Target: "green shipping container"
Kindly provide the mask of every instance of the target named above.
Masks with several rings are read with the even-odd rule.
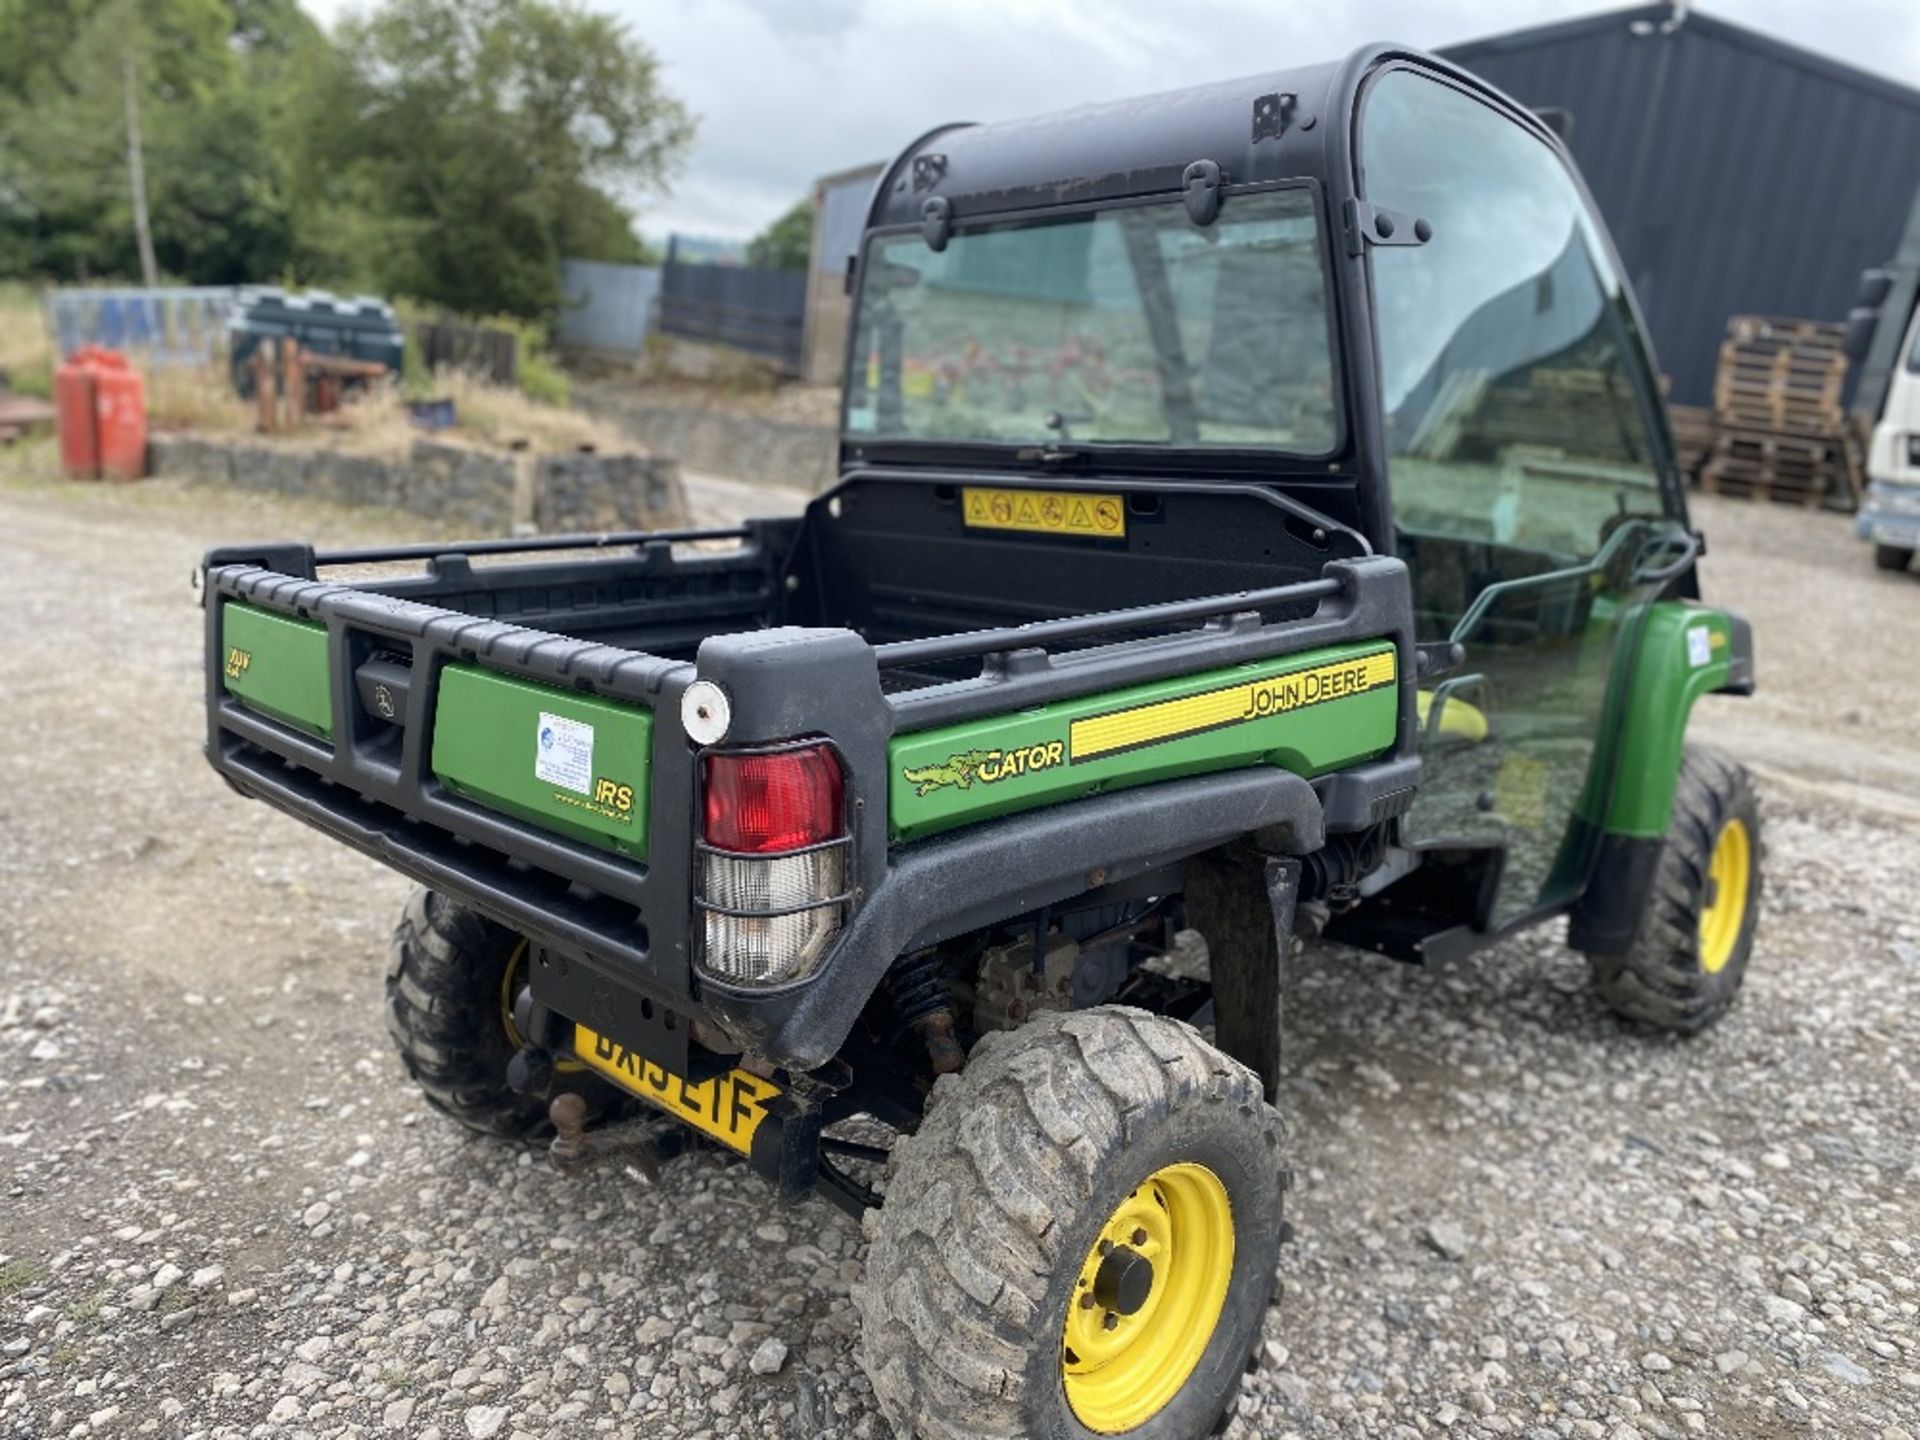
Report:
[[[652,716],[649,711],[502,675],[473,666],[455,665],[443,670],[436,704],[432,767],[441,784],[465,798],[567,836],[641,859],[647,855]]]

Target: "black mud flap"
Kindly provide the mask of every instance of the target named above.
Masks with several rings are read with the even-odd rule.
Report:
[[[1277,1099],[1281,1070],[1281,988],[1285,965],[1291,955],[1295,908],[1300,888],[1301,862],[1292,856],[1272,857],[1238,847],[1225,847],[1193,858],[1186,864],[1184,894],[1189,922],[1208,940],[1217,1047],[1259,1074],[1269,1103]]]

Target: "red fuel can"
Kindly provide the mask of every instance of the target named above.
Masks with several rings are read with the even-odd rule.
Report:
[[[95,406],[100,470],[105,478],[131,480],[144,476],[147,466],[147,420],[143,377],[119,355],[106,351],[99,359],[95,375]]]
[[[71,479],[99,479],[100,461],[97,423],[95,416],[95,376],[92,361],[98,351],[93,346],[83,346],[56,368],[54,379],[56,422],[62,469]]]
[[[146,473],[147,425],[143,378],[119,352],[84,345],[56,369],[54,386],[57,428],[63,471],[71,478],[91,480],[102,478],[135,479]]]

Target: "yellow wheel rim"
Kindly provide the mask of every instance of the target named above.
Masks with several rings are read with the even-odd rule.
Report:
[[[1719,972],[1730,962],[1743,928],[1747,910],[1752,871],[1752,843],[1746,822],[1738,818],[1727,821],[1716,838],[1709,865],[1710,900],[1702,909],[1699,920],[1698,948],[1702,968],[1711,975]]]
[[[1231,1205],[1224,1185],[1210,1169],[1196,1163],[1178,1163],[1157,1171],[1132,1192],[1107,1221],[1081,1267],[1065,1319],[1062,1358],[1064,1387],[1071,1408],[1082,1425],[1102,1435],[1133,1430],[1161,1411],[1186,1384],[1207,1348],[1223,1310],[1233,1269],[1235,1239]]]
[[[515,1018],[515,1009],[520,990],[525,986],[529,946],[528,941],[522,938],[509,960],[503,976],[500,999],[500,1010],[503,1027],[512,1049],[516,1052],[527,1044]],[[584,1064],[572,1056],[561,1055],[555,1057],[555,1070],[567,1073],[585,1071]]]

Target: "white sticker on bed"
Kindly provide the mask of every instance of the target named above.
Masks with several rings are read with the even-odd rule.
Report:
[[[1711,631],[1705,626],[1694,626],[1686,631],[1689,662],[1692,668],[1699,668],[1711,662],[1712,654]]]
[[[538,718],[534,771],[539,780],[585,795],[590,794],[593,766],[594,729],[593,725],[542,711]]]

